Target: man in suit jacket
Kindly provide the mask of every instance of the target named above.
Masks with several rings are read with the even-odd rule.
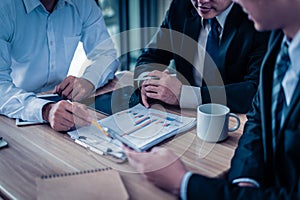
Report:
[[[135,71],[135,78],[140,78],[146,75],[157,76],[161,80],[147,80],[142,83],[141,94],[142,100],[145,106],[150,107],[148,99],[157,99],[172,105],[179,105],[185,108],[196,108],[199,104],[210,102],[221,103],[229,106],[232,112],[246,113],[249,109],[253,98],[257,90],[260,66],[267,47],[269,33],[259,33],[255,30],[252,22],[247,19],[247,15],[242,11],[241,7],[230,0],[208,1],[204,2],[196,0],[173,0],[162,24],[159,30],[138,59]],[[208,36],[210,27],[208,19],[216,18],[220,26],[218,27],[219,35],[219,48],[217,58],[217,68],[207,54],[206,56],[205,49],[209,44]],[[175,61],[177,74],[177,78],[169,76],[168,74],[163,72],[169,64],[171,60]]]
[[[262,65],[259,90],[254,99],[252,108],[248,115],[248,120],[233,159],[227,180],[208,178],[201,175],[189,173],[179,160],[174,161],[174,155],[167,150],[156,148],[149,153],[138,153],[131,150],[125,149],[131,163],[145,175],[152,182],[161,187],[178,195],[180,191],[183,199],[255,199],[300,199],[300,122],[300,86],[299,82],[300,72],[300,63],[299,59],[300,47],[300,22],[297,17],[300,11],[300,0],[235,0],[242,5],[249,16],[255,23],[256,30],[282,29],[273,32],[270,39],[269,48]],[[283,92],[281,96],[283,105],[277,113],[274,112],[273,105],[280,105],[280,98],[272,99],[277,89],[277,82]],[[157,164],[163,161],[165,165],[167,160],[174,162],[159,169]],[[284,72],[281,80],[278,75],[279,73],[278,69]],[[279,113],[283,113],[279,116],[279,124],[276,120]],[[274,129],[274,125],[279,127]]]

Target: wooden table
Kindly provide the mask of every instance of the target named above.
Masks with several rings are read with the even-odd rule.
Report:
[[[146,180],[139,174],[135,173],[134,169],[126,163],[118,164],[104,157],[89,151],[76,144],[65,134],[54,131],[47,124],[17,127],[14,120],[0,115],[0,135],[9,142],[9,147],[0,150],[0,198],[9,199],[36,199],[36,178],[42,175],[72,172],[109,166],[119,171],[123,181],[131,199],[176,199],[176,197],[162,190],[157,188]],[[177,153],[188,167],[192,171],[211,177],[216,177],[223,176],[228,170],[230,166],[230,161],[232,157],[238,141],[242,133],[243,125],[246,120],[245,115],[238,115],[241,119],[242,123],[239,129],[233,133],[229,133],[229,138],[223,142],[218,144],[204,142],[197,138],[195,128],[188,132],[180,135],[165,143],[162,146],[169,148]],[[107,91],[116,88],[132,84],[132,73],[122,73],[102,91]],[[191,116],[196,116],[196,112],[186,111],[181,112]],[[98,114],[99,119],[106,116]]]

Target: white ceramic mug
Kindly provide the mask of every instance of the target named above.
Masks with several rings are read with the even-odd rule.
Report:
[[[227,107],[223,105],[219,104],[209,103],[210,104],[205,104],[198,106],[197,111],[197,136],[201,139],[207,142],[219,142],[225,140],[228,136],[228,131],[230,132],[234,131],[238,129],[240,125],[240,120],[236,114],[230,113],[230,109]],[[229,126],[229,117],[234,117],[236,120],[236,125],[231,128],[227,127]]]

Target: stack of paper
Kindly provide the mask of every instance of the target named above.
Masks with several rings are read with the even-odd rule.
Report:
[[[174,114],[168,112],[150,108],[149,110],[140,104],[110,116],[97,122],[108,131],[114,139],[111,139],[103,134],[95,126],[84,127],[69,133],[70,136],[77,141],[86,144],[103,152],[107,152],[114,153],[116,157],[126,156],[122,153],[121,142],[138,151],[144,151],[150,148],[168,138],[177,134],[185,131],[195,126],[196,122],[196,118],[187,117]]]

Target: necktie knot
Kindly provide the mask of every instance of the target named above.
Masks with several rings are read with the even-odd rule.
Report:
[[[277,58],[275,67],[274,72],[274,81],[279,82],[281,83],[284,76],[290,64],[290,59],[288,49],[288,44],[285,42],[279,53]]]
[[[215,18],[211,18],[213,19],[208,19],[208,24],[209,24],[211,28],[210,30],[211,34],[212,34],[219,37],[221,31],[221,27],[217,19]]]

